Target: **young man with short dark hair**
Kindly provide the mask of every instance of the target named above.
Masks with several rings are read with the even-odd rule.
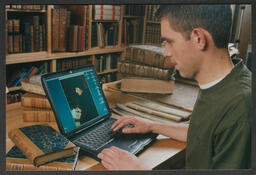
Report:
[[[247,169],[251,167],[251,131],[252,109],[251,84],[251,73],[246,67],[241,60],[231,60],[228,50],[228,42],[230,29],[232,21],[232,15],[230,6],[226,5],[162,5],[158,10],[156,14],[161,20],[161,36],[166,41],[164,55],[167,59],[167,64],[172,64],[179,72],[181,76],[188,78],[193,78],[198,82],[200,89],[198,98],[194,107],[189,124],[171,124],[157,123],[140,118],[130,117],[122,117],[112,125],[114,131],[119,129],[128,124],[133,124],[134,128],[127,128],[123,129],[123,133],[143,133],[152,132],[164,135],[174,139],[187,142],[185,167],[188,169]],[[102,164],[108,169],[120,170],[122,169],[129,170],[149,169],[136,157],[128,152],[115,147],[111,147],[102,151],[98,156],[102,160]]]

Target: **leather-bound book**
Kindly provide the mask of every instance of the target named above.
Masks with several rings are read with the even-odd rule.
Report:
[[[58,132],[48,125],[35,125],[12,129],[8,134],[9,137],[21,151],[33,164],[35,166],[39,166],[47,163],[61,158],[70,157],[76,155],[78,148],[70,141],[64,136]]]
[[[47,98],[45,97],[47,96],[31,93],[28,93],[24,94],[21,98],[21,104],[23,107],[38,108],[47,109],[51,109],[51,106]]]
[[[48,109],[32,108],[23,108],[23,121],[26,122],[54,122],[56,121],[55,118],[53,111]]]
[[[42,165],[38,167],[34,166],[30,160],[23,154],[17,146],[13,146],[6,156],[6,170],[25,171],[54,171],[71,170],[75,170],[77,164],[78,156],[78,151],[76,155],[70,157],[64,158],[59,159],[46,164]]]

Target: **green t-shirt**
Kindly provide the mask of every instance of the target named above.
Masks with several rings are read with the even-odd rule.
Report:
[[[237,62],[231,72],[225,78],[215,85],[207,89],[201,90],[199,92],[197,101],[192,114],[187,138],[186,159],[186,169],[244,169],[251,168],[251,132],[252,110],[251,79],[251,73],[242,62],[241,60],[233,60]]]

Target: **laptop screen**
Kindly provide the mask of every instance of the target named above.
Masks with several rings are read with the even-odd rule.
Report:
[[[83,126],[87,126],[91,124],[105,116],[110,113],[102,91],[100,86],[93,66],[87,66],[76,70],[68,71],[60,73],[56,73],[47,77],[43,78],[43,83],[51,102],[54,107],[55,111],[55,115],[57,115],[58,119],[62,126],[63,132],[66,134],[79,128]]]

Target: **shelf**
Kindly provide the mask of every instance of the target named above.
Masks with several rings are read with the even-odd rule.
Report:
[[[6,9],[7,12],[34,12],[41,13],[45,13],[46,12],[45,8],[44,10],[34,9]]]
[[[119,22],[121,20],[92,20],[92,22]]]
[[[119,70],[117,69],[109,69],[111,70],[107,70],[102,72],[98,72],[97,75],[107,74],[110,73],[117,72]]]
[[[128,16],[123,16],[123,18],[144,18],[144,16],[132,16],[126,15]]]
[[[47,51],[41,52],[26,53],[16,54],[10,54],[6,56],[6,64],[13,64],[22,63],[33,62],[51,60],[60,59],[65,58],[76,57],[93,55],[111,53],[120,52],[124,51],[124,48],[117,47],[113,46],[106,46],[105,48],[101,48],[95,47],[97,48],[92,48],[88,50],[81,52],[70,52],[50,53],[45,52]]]
[[[148,21],[147,19],[146,23],[157,24],[161,24],[161,22],[159,21]]]

